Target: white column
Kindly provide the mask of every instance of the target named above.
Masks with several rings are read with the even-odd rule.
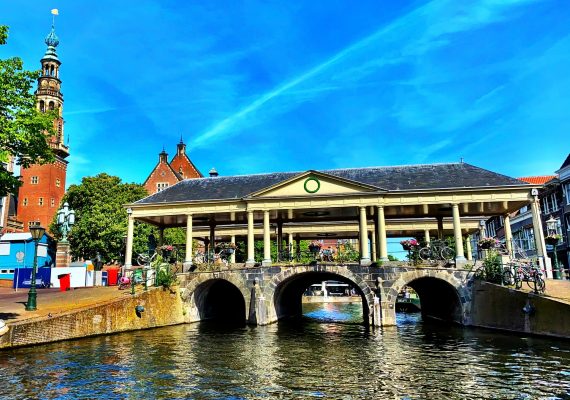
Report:
[[[264,258],[262,264],[264,266],[271,265],[271,259],[270,228],[270,224],[269,211],[265,209],[263,217],[263,224],[264,254]]]
[[[377,248],[376,241],[376,233],[374,229],[371,233],[370,238],[371,236],[371,259],[373,262],[377,261],[377,251],[376,246]]]
[[[387,246],[387,241],[386,228],[384,208],[383,206],[378,206],[377,209],[378,233],[379,261],[388,261]]]
[[[186,248],[184,266],[185,268],[189,268],[192,263],[193,247],[193,237],[192,233],[193,227],[193,218],[192,214],[187,214],[186,235]]]
[[[429,229],[425,229],[424,232],[424,239],[427,245],[428,244],[429,244],[431,240],[430,237],[430,233]]]
[[[510,256],[514,255],[513,251],[512,240],[512,234],[509,214],[505,214],[504,217],[504,231],[505,235],[506,247],[508,251]]]
[[[471,241],[471,237],[469,234],[466,238],[466,249],[467,253],[466,256],[467,260],[471,261],[472,259],[472,250]]]
[[[134,225],[134,218],[130,215],[129,214],[128,221],[127,237],[126,244],[125,258],[125,262],[124,264],[125,268],[130,268],[132,265],[132,249],[133,245]]]
[[[461,232],[461,224],[459,210],[459,204],[453,204],[452,206],[454,235],[456,247],[456,261],[464,261],[465,259],[463,245],[463,240]]]
[[[359,227],[360,233],[360,238],[361,258],[360,263],[363,265],[370,265],[370,255],[368,241],[367,226],[366,207],[360,207],[359,210],[360,217],[359,221],[360,221]]]
[[[533,228],[537,255],[540,265],[545,271],[547,278],[553,278],[552,266],[549,259],[545,255],[545,248],[546,248],[543,229],[542,228],[542,222],[540,214],[540,207],[539,203],[538,196],[534,196],[534,200],[531,204],[531,208],[533,224]]]
[[[293,235],[294,234],[290,233],[288,235],[288,250],[290,253],[290,258],[293,254]]]
[[[246,266],[252,266],[255,264],[254,247],[254,218],[253,211],[247,210],[247,220],[248,224],[247,229],[247,255]]]
[[[230,263],[234,264],[235,262],[235,249],[234,251],[230,256]],[[235,235],[231,235],[230,242],[236,244],[236,239]]]

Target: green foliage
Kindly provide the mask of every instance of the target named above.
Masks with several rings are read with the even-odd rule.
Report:
[[[94,258],[97,252],[101,254],[103,261],[120,260],[124,250],[123,238],[126,234],[128,218],[124,204],[131,203],[148,195],[143,185],[122,183],[120,178],[103,173],[93,177],[84,177],[80,185],[71,185],[63,198],[63,202],[68,202],[71,209],[76,211],[76,223],[72,228],[68,238],[72,254],[76,258]],[[149,236],[152,227],[143,223],[135,222],[133,255],[147,250]],[[56,214],[49,229],[53,232],[57,232],[57,226],[55,222]]]
[[[0,59],[0,163],[8,163],[12,159],[16,158],[18,164],[26,168],[32,164],[50,162],[54,160],[54,155],[48,144],[48,138],[55,134],[53,122],[57,115],[57,111],[41,112],[36,108],[36,100],[32,90],[40,71],[27,71],[23,69],[23,61],[17,57],[6,59]],[[5,168],[2,164],[0,168],[0,197],[10,193],[16,193],[18,188],[21,184],[20,180]],[[0,46],[6,43],[8,28],[0,25]]]
[[[499,284],[502,283],[502,271],[501,258],[498,253],[493,251],[489,251],[487,256],[483,261],[483,265],[485,277],[486,281]]]
[[[174,285],[178,283],[176,275],[170,264],[162,262],[162,260],[155,266],[156,274],[156,285],[165,288],[169,288]]]
[[[398,258],[392,255],[388,255],[388,260],[391,261],[399,261]]]

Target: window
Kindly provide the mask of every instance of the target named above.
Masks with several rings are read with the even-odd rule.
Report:
[[[157,183],[157,192],[159,192],[165,189],[169,186],[169,183],[161,182],[163,183]]]
[[[542,199],[543,205],[543,213],[546,214],[558,210],[558,205],[555,192],[551,194],[546,196]]]
[[[38,201],[38,205],[41,206],[43,206],[43,197],[39,197]]]
[[[566,204],[569,205],[570,205],[570,181],[569,183],[565,183],[563,186],[563,193],[566,199]]]
[[[55,206],[55,199],[53,198],[51,198],[50,202],[50,206],[53,207]]]
[[[24,198],[23,201],[23,206],[27,206],[28,204],[28,198]]]
[[[494,219],[487,223],[487,237],[495,237],[496,235],[496,222]]]
[[[55,183],[56,187],[60,187],[61,182],[59,178],[56,178]]]
[[[533,229],[531,228],[525,228],[513,233],[513,238],[515,249],[521,249],[525,251],[530,250],[534,250],[535,248]]]
[[[37,184],[39,183],[39,179],[38,176],[32,176],[31,179],[31,184]]]

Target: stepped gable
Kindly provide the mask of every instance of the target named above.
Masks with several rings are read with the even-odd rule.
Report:
[[[449,164],[434,164],[388,167],[376,167],[329,170],[323,170],[318,172],[378,187],[379,190],[398,191],[428,190],[473,187],[522,186],[529,184],[516,179],[464,163],[453,163]],[[194,201],[217,200],[243,198],[250,194],[279,183],[298,175],[304,172],[282,172],[274,173],[223,177],[212,177],[184,180],[173,186],[138,201],[137,204],[149,204]]]

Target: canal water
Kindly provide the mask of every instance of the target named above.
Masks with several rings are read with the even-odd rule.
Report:
[[[419,314],[398,314],[398,327],[372,331],[361,325],[361,304],[304,304],[305,315],[301,320],[285,322],[264,327],[225,327],[210,323],[185,325],[63,342],[36,347],[0,352],[0,398],[13,399],[135,399],[146,398],[199,399],[307,399],[316,398],[341,399],[570,399],[570,342],[505,334],[422,322]]]

